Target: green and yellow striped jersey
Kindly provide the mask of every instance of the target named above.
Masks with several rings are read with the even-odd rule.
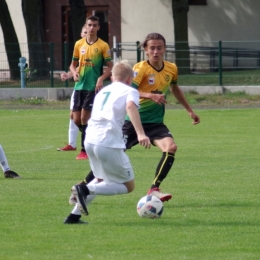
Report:
[[[159,71],[154,68],[150,65],[148,61],[143,61],[133,66],[134,74],[134,78],[132,84],[139,92],[152,93],[157,93],[164,94],[166,99],[168,92],[170,84],[177,84],[178,74],[178,70],[176,64],[165,61],[163,68]],[[140,98],[140,107],[139,111],[142,123],[163,123],[164,116],[165,110],[165,106],[156,104],[155,102],[149,99],[145,98]],[[128,116],[125,120],[129,120]]]
[[[75,43],[72,60],[79,62],[79,72],[80,76],[79,81],[75,83],[74,90],[88,90],[90,91],[95,89],[96,84],[97,80],[103,73],[103,64],[107,62],[107,61],[111,61],[111,56],[110,49],[107,43],[102,40],[98,38],[97,41],[92,44],[88,44],[85,38],[79,40]]]

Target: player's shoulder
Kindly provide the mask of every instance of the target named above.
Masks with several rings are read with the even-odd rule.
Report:
[[[166,61],[164,61],[164,67],[168,68],[166,67],[173,69],[177,69],[177,65],[174,63]]]
[[[100,38],[97,38],[99,39],[95,42],[98,43],[100,45],[105,46],[109,46],[107,42],[106,42]]]
[[[140,61],[142,62],[137,63],[133,66],[133,70],[136,72],[137,71],[141,72],[139,71],[144,70],[145,71],[149,65],[147,61]]]
[[[83,39],[79,39],[77,42],[76,40],[76,44],[81,45],[85,43],[86,43],[86,39],[85,38],[81,38]]]

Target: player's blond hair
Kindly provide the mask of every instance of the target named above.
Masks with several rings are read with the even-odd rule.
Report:
[[[123,81],[130,77],[133,77],[133,70],[131,66],[127,60],[122,60],[120,61],[115,63],[112,69],[112,76],[114,80]]]

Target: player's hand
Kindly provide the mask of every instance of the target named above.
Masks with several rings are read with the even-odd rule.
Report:
[[[99,79],[98,78],[95,89],[95,93],[98,93],[103,87],[103,81]]]
[[[192,124],[195,125],[200,123],[200,119],[198,115],[197,116],[194,112],[190,112],[192,113],[189,113],[191,118],[193,119],[193,120]]]
[[[67,73],[65,72],[61,73],[60,77],[61,75],[61,80],[64,81],[68,79]]]
[[[150,149],[151,145],[151,143],[149,137],[145,136],[147,135],[140,135],[142,134],[138,135],[138,140],[140,145],[145,147],[146,148]]]
[[[165,105],[167,102],[165,98],[165,95],[163,94],[156,94],[152,93],[150,97],[150,99],[154,101],[156,103],[160,105]]]
[[[75,82],[79,81],[79,78],[80,76],[78,72],[74,72],[76,73],[73,73],[73,78]]]

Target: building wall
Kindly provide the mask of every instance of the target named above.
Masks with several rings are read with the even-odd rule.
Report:
[[[215,41],[251,41],[260,39],[260,30],[257,29],[260,22],[260,17],[258,13],[260,9],[260,1],[256,0],[207,0],[207,5],[191,5],[188,14],[188,36],[190,42]],[[121,0],[121,10],[122,38],[122,42],[142,41],[147,34],[153,32],[157,32],[164,35],[168,43],[174,43],[174,31],[172,13],[171,0]]]
[[[260,9],[260,1],[256,0],[207,0],[207,5],[203,6],[191,6],[188,14],[189,34],[189,41],[193,42],[204,41],[252,41],[260,39],[260,30],[257,28],[260,23],[260,17],[258,13]],[[121,19],[121,28],[117,25],[110,25],[111,34],[111,38],[121,30],[121,40],[119,35],[117,42],[129,42],[142,41],[146,35],[151,32],[158,32],[163,34],[169,43],[174,42],[174,34],[171,4],[171,0],[121,0],[121,10],[119,10],[115,0],[85,0],[86,6],[103,5],[112,5],[110,16],[112,20]],[[46,21],[46,25],[47,35],[52,35],[52,37],[47,36],[47,39],[53,38],[52,42],[59,42],[61,38],[60,34],[61,32],[61,5],[69,5],[67,0],[45,0],[46,4],[45,15],[49,17]],[[26,43],[27,39],[25,25],[21,9],[21,0],[6,0],[20,44],[21,43]],[[0,29],[0,43],[4,42],[1,27]],[[113,43],[111,39],[110,45]]]
[[[260,30],[257,28],[260,23],[260,17],[258,13],[260,9],[260,0],[207,0],[207,5],[203,6],[191,6],[188,15],[188,34],[190,42],[232,41],[256,41],[260,39]],[[118,42],[130,42],[143,41],[146,35],[151,32],[158,32],[164,35],[168,44],[174,43],[174,30],[172,14],[171,0],[85,0],[85,6],[110,6],[109,21],[109,28],[110,32],[109,39],[109,44],[111,48],[113,44],[113,36],[116,36]],[[44,12],[45,14],[45,20],[46,38],[48,42],[61,42],[62,37],[61,12],[62,6],[69,6],[69,0],[45,0]],[[26,30],[21,8],[21,0],[6,0],[20,44],[27,42]],[[0,53],[5,53],[2,31],[0,26]],[[127,56],[122,58],[128,58]]]

